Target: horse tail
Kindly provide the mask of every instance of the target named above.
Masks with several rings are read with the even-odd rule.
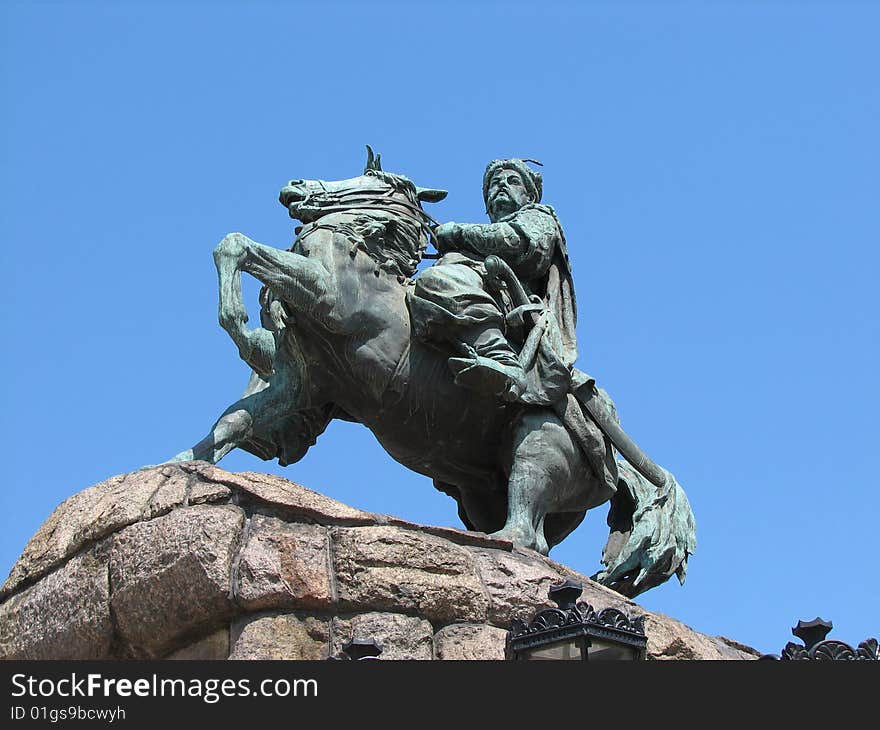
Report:
[[[601,557],[606,569],[596,574],[593,579],[628,597],[633,597],[663,583],[675,574],[682,585],[685,581],[688,559],[696,550],[695,519],[685,492],[671,473],[651,460],[622,430],[615,405],[607,392],[596,386],[589,376],[578,373],[584,385],[575,391],[584,410],[594,420],[610,442],[606,447],[611,453],[612,443],[623,457],[616,460],[616,489],[610,500],[611,505],[607,521],[611,532]]]
[[[606,569],[596,574],[593,579],[630,598],[662,583],[675,574],[680,583],[684,584],[689,556],[695,552],[696,546],[695,520],[687,496],[673,475],[667,471],[664,487],[657,487],[625,461],[618,460],[619,476],[618,489],[611,501],[608,522],[611,532],[601,558]]]

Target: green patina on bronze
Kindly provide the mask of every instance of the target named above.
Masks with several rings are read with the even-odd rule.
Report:
[[[526,159],[494,160],[486,168],[482,188],[490,223],[436,223],[421,206],[444,199],[446,191],[416,187],[407,177],[386,172],[368,147],[367,165],[362,176],[340,181],[292,180],[281,190],[280,201],[302,225],[290,251],[261,245],[236,232],[225,237],[213,252],[219,276],[219,319],[253,372],[243,396],[223,413],[205,438],[170,461],[198,459],[215,463],[236,447],[287,466],[301,459],[334,417],[365,424],[395,460],[433,479],[435,486],[455,499],[464,525],[546,553],[579,525],[587,511],[610,501],[608,522],[611,532],[596,579],[630,597],[677,575],[682,582],[696,543],[694,518],[684,492],[670,473],[650,460],[620,428],[612,400],[589,375],[574,367],[577,356],[575,294],[564,233],[553,208],[542,202],[543,180]],[[241,271],[262,281],[260,327],[249,329],[241,291]],[[430,242],[439,250],[437,263],[417,275],[416,269]]]

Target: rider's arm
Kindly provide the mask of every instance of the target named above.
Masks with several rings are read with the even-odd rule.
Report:
[[[554,217],[538,208],[529,207],[522,209],[504,221],[490,224],[458,224],[458,233],[459,248],[470,250],[484,257],[494,253],[507,261],[519,275],[529,279],[539,278],[545,275],[550,265],[556,245],[561,239],[561,232]]]
[[[562,233],[554,216],[539,207],[528,207],[518,211],[506,222],[518,235],[525,245],[515,260],[507,259],[521,278],[530,279],[542,278],[548,271],[557,245],[562,239]]]
[[[561,238],[561,232],[554,217],[538,207],[528,207],[522,209],[503,221],[487,224],[466,224],[451,222],[440,225],[434,232],[441,253],[458,250],[469,251],[484,258],[492,254],[497,255],[509,263],[517,273],[530,279],[541,277],[548,271],[556,244]]]
[[[478,254],[484,257],[494,254],[506,260],[516,259],[528,249],[528,243],[513,226],[506,222],[487,224],[459,224],[459,235],[460,247]]]

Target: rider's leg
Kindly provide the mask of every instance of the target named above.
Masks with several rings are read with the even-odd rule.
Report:
[[[482,276],[473,266],[463,263],[444,263],[442,259],[436,265],[422,273],[416,282],[411,303],[416,332],[428,339],[437,339],[449,342],[460,357],[451,358],[449,362],[459,384],[485,393],[500,393],[513,400],[524,391],[524,374],[516,353],[504,335],[504,316],[494,298],[486,292]]]
[[[500,322],[490,321],[483,324],[464,327],[457,333],[463,357],[450,359],[449,364],[455,374],[457,383],[484,393],[500,394],[507,400],[514,401],[525,391],[525,375],[516,353],[502,332]]]

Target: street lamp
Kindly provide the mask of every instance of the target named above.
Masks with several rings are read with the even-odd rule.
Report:
[[[528,624],[518,619],[514,621],[508,633],[505,654],[510,660],[644,660],[647,640],[644,629],[644,616],[631,619],[617,609],[608,608],[596,613],[588,603],[576,603],[583,591],[581,584],[568,580],[549,589],[549,596],[558,607],[539,610]]]

